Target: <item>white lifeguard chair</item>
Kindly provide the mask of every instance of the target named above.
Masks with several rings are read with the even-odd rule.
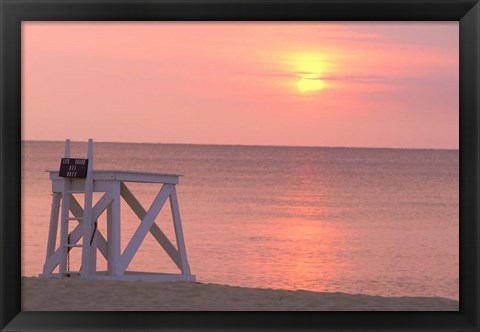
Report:
[[[93,149],[93,141],[89,138],[87,152],[87,159],[70,158],[70,139],[65,141],[65,152],[61,164],[60,171],[48,171],[52,182],[52,205],[45,263],[40,277],[49,278],[59,278],[75,276],[86,279],[102,279],[156,281],[195,281],[195,276],[190,273],[175,187],[181,175],[134,172],[126,171],[94,170]],[[180,274],[126,271],[129,265],[149,231],[180,270]],[[120,211],[120,204],[122,197],[140,220],[140,224],[122,253],[120,235],[121,228]],[[126,182],[155,183],[164,183],[149,209],[146,211],[127,186]],[[175,231],[176,247],[154,221],[167,201],[169,200]],[[81,271],[70,271],[68,264],[69,251],[75,247],[81,247]],[[97,228],[97,220],[106,210],[107,216],[107,238]],[[107,264],[107,271],[97,271],[97,250],[105,257]],[[93,192],[100,192],[104,195],[92,206]],[[84,203],[83,208],[73,194],[84,193]],[[59,220],[60,218],[60,239],[58,247],[56,245]],[[76,224],[72,231],[72,221]],[[59,266],[58,273],[53,272]]]

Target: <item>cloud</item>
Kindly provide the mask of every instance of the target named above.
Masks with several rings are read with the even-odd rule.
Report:
[[[370,75],[349,75],[327,74],[320,74],[312,72],[302,71],[293,71],[295,72],[283,73],[270,73],[254,74],[259,76],[270,77],[289,78],[296,79],[306,77],[311,80],[320,80],[328,82],[337,82],[361,84],[411,84],[415,85],[420,84],[435,84],[444,81],[450,81],[455,82],[453,77],[442,75],[432,75],[428,77],[416,76],[402,76]]]
[[[284,73],[269,73],[257,74],[260,76],[276,77],[291,78],[298,78],[304,76],[309,76],[308,78],[312,80],[333,81],[342,82],[365,83],[381,83],[406,82],[413,78],[390,77],[378,75],[334,75],[326,74],[318,75],[317,73],[302,71],[294,71],[296,72]]]

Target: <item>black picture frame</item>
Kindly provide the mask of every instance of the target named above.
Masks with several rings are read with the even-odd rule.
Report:
[[[321,330],[364,331],[382,330],[479,331],[479,324],[479,199],[479,118],[480,6],[477,0],[260,0],[118,0],[0,0],[1,28],[0,34],[1,52],[0,171],[0,231],[1,239],[0,258],[0,331],[108,330],[139,331],[154,330],[164,331],[183,330]],[[231,312],[22,312],[20,284],[21,262],[21,152],[21,21],[149,21],[153,20],[194,21],[222,21],[226,20],[251,21],[459,21],[460,27],[460,238],[460,310],[455,312]]]

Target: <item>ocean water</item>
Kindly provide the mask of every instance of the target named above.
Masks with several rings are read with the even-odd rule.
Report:
[[[458,300],[459,284],[459,157],[458,150],[433,150],[290,147],[106,143],[95,143],[95,169],[108,169],[183,174],[177,189],[189,262],[198,281],[238,286],[353,293],[389,296],[441,296]],[[27,141],[22,144],[22,275],[31,276],[40,274],[45,258],[51,202],[51,184],[46,170],[57,170],[63,153],[63,142],[41,142]],[[178,272],[149,233],[128,269],[161,272]],[[122,249],[138,226],[138,220],[125,203],[122,207]],[[160,188],[158,184],[131,184],[130,188],[147,209]],[[169,210],[164,208],[156,222],[174,243],[173,228]],[[86,143],[72,143],[72,157],[86,157]],[[71,270],[77,270],[80,263],[79,253],[75,254],[73,248],[71,256]],[[105,220],[100,218],[99,231],[105,234]],[[103,257],[99,255],[99,268],[105,267]]]

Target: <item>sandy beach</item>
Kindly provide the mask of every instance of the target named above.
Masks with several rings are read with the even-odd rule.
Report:
[[[195,310],[202,311],[456,311],[460,309],[458,301],[435,297],[385,297],[356,294],[334,293],[324,293],[299,290],[295,291],[268,289],[259,289],[193,282],[181,282],[159,283],[114,281],[84,280],[74,278],[56,279],[44,279],[33,277],[22,277],[22,310],[29,311],[187,311]]]

